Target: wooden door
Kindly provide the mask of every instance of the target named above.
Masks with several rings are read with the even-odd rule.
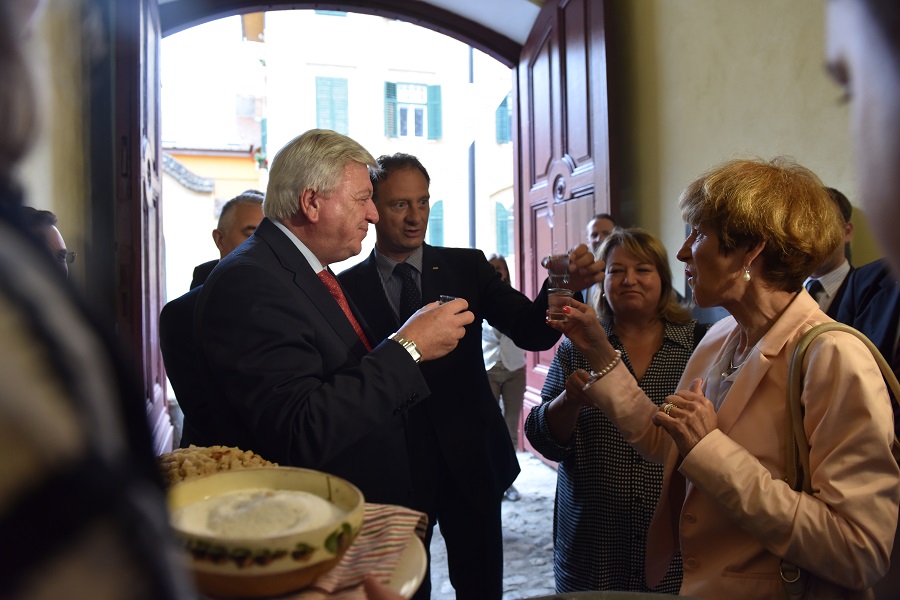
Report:
[[[158,454],[172,450],[173,430],[167,406],[164,368],[158,346],[158,316],[164,301],[160,160],[159,66],[160,24],[157,0],[136,0],[116,5],[116,64],[115,71],[116,107],[115,134],[116,146],[116,195],[115,208],[117,301],[114,309],[120,337],[132,351],[135,371],[141,376],[148,419],[152,430],[155,449]]]
[[[586,225],[592,215],[599,212],[610,212],[610,179],[604,3],[600,0],[548,0],[544,5],[524,47],[515,74],[518,115],[516,163],[517,232],[524,292],[534,298],[547,273],[539,261],[551,251],[551,238],[561,252],[584,242]],[[530,353],[524,415],[541,401],[540,392],[556,348],[544,352]]]

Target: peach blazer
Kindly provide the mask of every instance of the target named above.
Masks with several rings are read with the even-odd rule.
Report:
[[[779,574],[780,556],[844,587],[864,590],[886,574],[896,526],[900,499],[900,471],[889,450],[893,437],[892,407],[877,365],[861,341],[847,334],[832,331],[819,336],[808,349],[802,401],[805,408],[804,426],[811,445],[812,495],[794,492],[786,483],[783,453],[786,412],[786,384],[790,357],[802,334],[818,323],[831,321],[804,289],[751,352],[719,410],[718,428],[702,439],[682,461],[669,434],[652,424],[651,417],[658,409],[637,386],[627,369],[620,365],[587,390],[596,404],[614,421],[628,441],[646,458],[665,464],[663,488],[648,535],[647,582],[651,587],[661,579],[680,543],[684,566],[683,595],[712,599],[733,598],[768,600],[785,597]],[[690,360],[677,389],[686,389],[695,378],[722,377],[713,369],[739,329],[730,315],[712,327]]]

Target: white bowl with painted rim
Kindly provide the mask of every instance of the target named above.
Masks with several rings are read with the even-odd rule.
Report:
[[[222,535],[172,522],[175,533],[184,546],[198,588],[204,593],[221,598],[254,598],[278,595],[301,589],[335,566],[357,535],[363,523],[365,500],[360,490],[344,479],[314,470],[290,467],[264,467],[223,471],[178,483],[168,491],[168,506],[173,515],[188,505],[239,491],[280,490],[308,492],[338,508],[325,519],[309,528],[285,533]]]

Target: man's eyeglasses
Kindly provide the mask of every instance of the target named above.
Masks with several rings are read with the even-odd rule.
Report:
[[[76,253],[71,251],[60,251],[54,256],[58,263],[62,263],[73,264],[76,257]]]

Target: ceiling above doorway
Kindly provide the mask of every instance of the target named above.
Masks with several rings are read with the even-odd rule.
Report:
[[[248,12],[284,9],[312,9],[347,10],[405,20],[450,35],[491,55],[511,67],[517,64],[520,51],[539,13],[543,0],[352,0],[326,2],[293,2],[284,0],[262,3],[252,0],[159,0],[162,31],[164,36],[211,20]]]

